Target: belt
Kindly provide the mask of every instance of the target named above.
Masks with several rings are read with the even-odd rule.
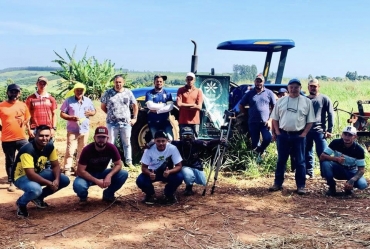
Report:
[[[282,129],[279,129],[281,133],[287,134],[290,135],[298,135],[303,134],[301,133],[305,130],[295,131],[286,131]]]

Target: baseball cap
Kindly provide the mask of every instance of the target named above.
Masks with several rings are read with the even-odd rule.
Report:
[[[42,82],[48,83],[48,81],[46,77],[42,76],[41,76],[37,79],[37,83]]]
[[[301,83],[299,79],[295,78],[294,78],[290,80],[288,84],[288,85],[293,84],[295,83],[300,85],[301,87]]]
[[[193,77],[191,78],[195,79],[195,74],[191,72],[188,72],[186,76],[187,77]]]
[[[194,135],[194,134],[193,130],[189,127],[185,127],[181,129],[181,134],[184,135]]]
[[[168,139],[168,137],[166,133],[164,131],[160,130],[156,132],[154,136],[155,139],[160,138],[164,138]]]
[[[8,84],[7,91],[16,90],[21,91],[21,89],[19,85],[15,84],[10,84],[9,86]]]
[[[104,136],[109,137],[108,133],[108,129],[107,128],[103,126],[100,126],[96,128],[94,136]]]
[[[280,88],[278,91],[278,93],[283,93],[287,92],[287,89],[283,88]]]
[[[308,85],[318,85],[319,83],[320,82],[316,79],[311,79],[308,83]]]
[[[162,78],[164,82],[165,81],[167,80],[167,76],[159,74],[154,76],[154,80],[156,80],[158,78]]]
[[[349,133],[353,135],[356,135],[357,133],[357,131],[355,127],[351,126],[348,126],[343,129],[343,133]]]
[[[260,72],[256,77],[255,79],[262,79],[260,80],[265,81],[265,78],[264,77]]]

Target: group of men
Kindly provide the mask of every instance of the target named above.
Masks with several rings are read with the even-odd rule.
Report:
[[[268,191],[277,191],[282,189],[286,170],[286,164],[289,156],[291,157],[292,167],[295,172],[295,178],[298,194],[302,195],[306,193],[306,175],[310,178],[314,178],[314,159],[313,146],[315,142],[315,151],[320,160],[320,168],[321,176],[326,179],[329,189],[326,194],[332,196],[337,195],[335,179],[346,180],[345,189],[345,194],[352,194],[353,186],[363,190],[368,186],[363,176],[365,164],[365,150],[355,142],[356,136],[356,127],[348,126],[343,130],[341,138],[333,140],[328,146],[326,139],[332,137],[334,112],[330,98],[319,92],[320,85],[317,79],[311,79],[308,83],[308,89],[309,95],[305,96],[301,94],[302,90],[302,85],[299,79],[291,79],[288,84],[287,89],[280,89],[276,98],[272,91],[264,87],[264,75],[258,74],[255,79],[253,88],[246,92],[241,101],[239,107],[242,112],[248,116],[249,135],[252,143],[253,152],[260,156],[264,154],[266,149],[274,138],[277,143],[278,158],[276,167],[274,184],[270,187]],[[259,141],[262,135],[262,142]]]
[[[7,99],[0,104],[0,113],[2,136],[2,147],[6,157],[6,169],[9,185],[8,191],[14,192],[16,187],[25,192],[17,201],[17,216],[28,217],[27,203],[32,202],[39,208],[45,208],[49,205],[43,199],[70,184],[69,176],[73,170],[76,176],[73,186],[81,204],[87,203],[88,188],[94,184],[104,189],[102,199],[111,202],[115,200],[114,194],[126,181],[128,174],[122,167],[121,155],[114,144],[119,134],[123,146],[126,166],[132,166],[132,155],[130,142],[131,130],[137,119],[138,107],[132,92],[124,87],[124,76],[118,75],[113,78],[114,87],[106,91],[101,97],[101,109],[107,114],[106,125],[96,128],[94,135],[94,142],[87,144],[90,127],[90,117],[96,114],[96,110],[91,99],[85,96],[86,86],[80,83],[76,83],[60,107],[60,117],[67,121],[67,144],[63,167],[59,166],[57,152],[52,141],[57,130],[56,101],[46,90],[48,81],[43,75],[36,80],[36,92],[28,97],[25,102],[20,101],[21,89],[17,84],[7,85]],[[202,91],[194,86],[196,76],[189,72],[186,77],[186,86],[179,89],[177,97],[182,118],[180,122],[183,141],[173,141],[172,127],[168,118],[173,106],[172,96],[163,89],[166,76],[156,75],[154,79],[154,89],[146,94],[146,102],[150,111],[149,116],[149,126],[154,138],[155,144],[144,153],[142,161],[142,174],[138,177],[137,184],[146,195],[144,202],[151,205],[154,199],[152,182],[159,180],[168,183],[165,189],[165,203],[171,203],[175,201],[174,193],[185,177],[186,185],[185,195],[193,195],[192,186],[194,182],[205,185],[205,177],[200,156],[207,147],[216,145],[218,143],[195,140],[196,135],[199,130],[200,112],[202,105]],[[182,159],[179,150],[186,155],[186,160]],[[154,149],[156,158],[149,156]],[[76,165],[73,158],[77,148]],[[112,161],[115,166],[107,167]],[[134,110],[131,115],[130,106]],[[175,145],[166,144],[170,141]],[[181,162],[185,162],[184,168]],[[162,168],[165,162],[166,168]],[[165,153],[165,157],[160,154]]]

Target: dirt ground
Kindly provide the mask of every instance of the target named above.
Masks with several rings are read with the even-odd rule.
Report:
[[[47,198],[46,202],[51,206],[46,209],[37,209],[31,202],[28,206],[30,215],[28,219],[17,219],[15,202],[22,193],[21,189],[11,193],[7,191],[6,176],[4,168],[4,155],[1,150],[0,155],[0,238],[0,248],[113,248],[266,248],[370,248],[370,219],[368,211],[370,207],[370,190],[356,191],[352,197],[324,197],[325,187],[324,181],[318,178],[307,181],[308,194],[300,197],[294,192],[295,188],[294,175],[287,174],[283,192],[269,193],[266,188],[273,183],[273,178],[248,179],[241,177],[220,177],[213,195],[209,194],[210,186],[205,197],[201,195],[203,187],[196,187],[196,195],[189,197],[183,197],[184,184],[177,192],[178,203],[170,206],[147,206],[139,201],[144,197],[134,183],[138,172],[130,172],[130,176],[123,188],[116,193],[122,203],[111,205],[101,202],[102,190],[96,186],[89,188],[89,204],[83,207],[78,205],[78,199],[73,192],[72,183],[66,188]],[[164,185],[156,182],[156,195],[161,196]],[[64,153],[63,139],[58,139],[57,146],[60,152]],[[61,230],[65,230],[52,236],[46,237]],[[102,120],[97,119],[93,127]],[[75,226],[72,225],[83,221],[85,222]]]

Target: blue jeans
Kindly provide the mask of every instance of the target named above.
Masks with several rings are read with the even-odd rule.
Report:
[[[8,142],[2,142],[2,148],[5,155],[5,167],[8,178],[8,182],[12,182],[13,180],[11,175],[12,171],[13,163],[14,165],[15,159],[16,151],[19,151],[21,147],[29,142],[25,139],[21,139],[21,140],[12,141]]]
[[[124,170],[121,170],[112,176],[111,181],[111,185],[103,191],[103,198],[113,198],[116,191],[120,189],[127,179],[128,177],[128,172]],[[81,177],[77,176],[73,184],[73,189],[79,198],[83,200],[87,199],[88,194],[88,190],[90,186],[96,185],[96,184],[90,181],[88,181]],[[99,172],[91,173],[89,174],[98,179],[103,179],[110,173],[112,169],[108,168],[101,172]]]
[[[280,133],[282,134],[277,136],[277,141],[278,157],[276,169],[275,174],[275,185],[282,186],[284,179],[284,174],[286,169],[286,165],[289,155],[293,156],[294,160],[295,172],[295,176],[296,184],[297,188],[305,187],[306,176],[305,161],[304,157],[306,140],[305,137],[301,137],[297,134],[292,135],[284,133]]]
[[[125,162],[129,164],[132,163],[132,150],[130,138],[131,138],[131,132],[132,128],[130,124],[126,123],[122,124],[121,125],[117,123],[115,124],[107,123],[107,126],[109,138],[109,142],[113,144],[115,144],[115,140],[118,136],[118,134],[120,134],[121,142],[122,147],[123,147],[125,159]]]
[[[168,197],[169,197],[173,196],[177,189],[181,184],[183,180],[183,176],[181,172],[182,171],[179,172],[174,174],[170,174],[166,179],[163,175],[156,174],[156,177],[154,181],[152,181],[148,175],[141,173],[138,177],[136,181],[137,186],[147,195],[154,195],[155,193],[153,182],[159,181],[165,182],[167,183],[164,189],[164,195]]]
[[[165,120],[161,122],[153,122],[149,121],[148,124],[150,130],[152,135],[153,140],[154,139],[155,133],[160,130],[164,131],[169,137],[170,140],[174,140],[173,132],[172,129],[173,129],[171,123],[167,120]]]
[[[55,193],[48,187],[41,188],[43,187],[39,183],[29,180],[27,176],[25,175],[17,179],[14,183],[15,186],[24,191],[24,194],[17,200],[17,204],[23,206],[27,205],[29,201],[36,199],[44,200],[44,198]],[[53,171],[50,169],[45,169],[39,173],[40,176],[50,181],[54,181],[55,179]],[[57,191],[69,185],[70,181],[68,177],[61,173],[60,178],[59,187]]]
[[[248,124],[249,130],[249,134],[251,138],[252,142],[252,149],[256,148],[256,152],[260,153],[262,154],[266,149],[271,142],[272,140],[272,136],[270,131],[266,125],[262,122],[258,123],[250,123]],[[260,138],[260,133],[262,136],[262,143],[258,146]]]
[[[327,178],[326,179],[328,187],[335,187],[336,185],[334,178],[340,180],[348,180],[352,178],[358,171],[357,169],[349,170],[339,164],[339,163],[331,161],[323,161],[321,162],[323,177]],[[361,190],[366,188],[367,187],[367,183],[366,179],[362,176],[361,178],[357,180],[354,184],[354,187],[359,189]]]
[[[309,131],[306,137],[306,148],[305,152],[306,168],[306,173],[311,176],[313,176],[314,165],[315,159],[313,151],[313,142],[315,142],[315,148],[317,156],[320,157],[320,156],[328,145],[327,146],[327,142],[324,138],[324,132]],[[321,162],[320,164],[320,172],[322,171]]]
[[[199,184],[205,186],[206,184],[206,179],[204,171],[203,171],[193,168],[187,166],[183,166],[181,171],[183,175],[185,184],[188,186],[189,185],[193,185],[194,183]]]

